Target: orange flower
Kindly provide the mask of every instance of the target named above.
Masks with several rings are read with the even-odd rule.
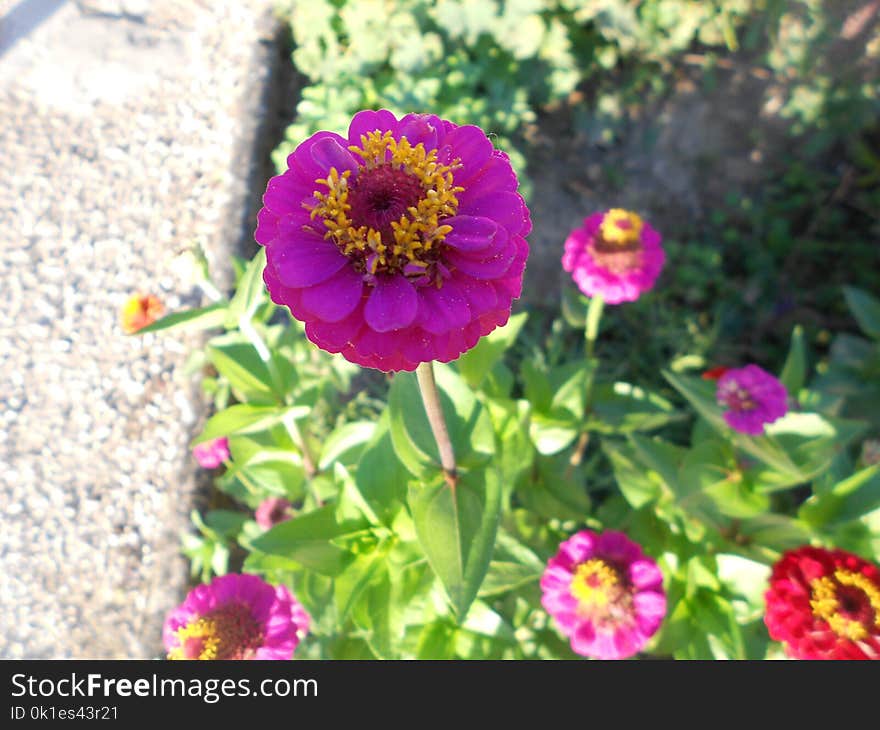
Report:
[[[154,322],[164,313],[164,305],[155,295],[138,293],[127,300],[121,311],[121,324],[123,331],[127,334],[135,333]]]

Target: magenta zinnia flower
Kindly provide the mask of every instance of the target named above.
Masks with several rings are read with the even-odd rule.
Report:
[[[765,424],[774,422],[787,413],[787,392],[783,384],[776,378],[756,365],[750,364],[743,368],[726,370],[717,381],[716,399],[719,404],[729,408],[724,414],[724,419],[730,427],[739,432],[750,435],[762,435]]]
[[[581,655],[601,659],[620,659],[629,657],[641,651],[660,626],[666,611],[666,601],[661,572],[653,559],[644,555],[640,546],[618,531],[606,531],[600,534],[584,529],[562,543],[556,556],[550,559],[540,582],[543,606],[554,619],[561,632],[570,639],[572,650]]]
[[[206,442],[201,443],[195,446],[192,451],[194,457],[201,467],[208,469],[213,469],[218,467],[230,458],[229,444],[227,437],[222,437]]]
[[[191,591],[181,605],[169,613],[164,623],[163,638],[169,659],[290,659],[299,643],[309,630],[310,616],[285,586],[274,587],[256,575],[244,574],[228,574],[215,578],[210,584],[198,586]]]
[[[665,254],[662,248],[660,234],[636,214],[622,209],[611,209],[603,213],[596,213],[584,219],[583,226],[571,232],[564,244],[565,249],[562,259],[563,269],[570,273],[581,292],[588,297],[601,296],[609,305],[637,300],[642,293],[652,288],[664,264]]]
[[[258,525],[264,529],[269,529],[274,526],[291,518],[292,514],[291,510],[292,504],[287,500],[280,497],[271,497],[262,501],[255,511],[255,519]]]
[[[264,278],[272,299],[306,324],[306,336],[322,349],[341,354],[352,362],[386,371],[415,369],[420,362],[453,360],[509,317],[511,302],[520,295],[528,248],[525,238],[531,227],[529,212],[517,191],[519,183],[506,154],[495,149],[481,128],[457,125],[432,115],[409,114],[398,120],[390,111],[360,111],[351,122],[347,137],[321,131],[302,143],[287,159],[288,171],[269,180],[254,237],[268,252]]]

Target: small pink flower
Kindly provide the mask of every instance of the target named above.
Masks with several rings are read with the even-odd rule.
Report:
[[[238,659],[290,659],[299,643],[309,630],[310,616],[285,586],[272,586],[256,575],[244,574],[228,574],[215,578],[210,584],[198,586],[189,592],[184,602],[168,614],[163,627],[163,638],[169,659]]]
[[[584,529],[562,543],[556,556],[550,559],[541,580],[542,604],[563,634],[569,638],[573,651],[581,655],[601,659],[620,659],[630,657],[641,651],[658,629],[666,613],[666,603],[662,574],[654,560],[643,554],[641,547],[620,532],[607,531],[600,534]]]
[[[291,511],[292,504],[287,500],[279,497],[271,497],[262,501],[255,512],[255,518],[258,525],[267,530],[280,523],[290,519],[293,515]]]
[[[719,404],[727,407],[724,418],[728,425],[738,432],[750,435],[763,435],[765,424],[772,423],[787,414],[787,392],[783,384],[776,378],[756,365],[750,364],[743,368],[727,370],[717,381],[716,399]]]
[[[221,465],[230,458],[229,444],[227,437],[222,437],[211,441],[200,443],[193,448],[193,455],[201,467],[208,469],[214,469]]]
[[[663,267],[665,260],[660,234],[635,213],[621,209],[611,209],[603,213],[596,213],[584,219],[583,226],[571,232],[566,241],[562,262],[564,270],[572,274],[572,278],[582,293],[588,297],[602,296],[607,303],[616,304],[637,300],[642,293],[652,288]]]

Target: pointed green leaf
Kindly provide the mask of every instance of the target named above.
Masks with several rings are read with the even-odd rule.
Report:
[[[226,321],[226,326],[232,328],[240,325],[242,319],[249,320],[253,315],[259,305],[268,300],[266,289],[262,276],[263,270],[266,264],[266,257],[265,248],[261,247],[254,257],[248,264],[244,272],[238,281],[235,293],[229,305]]]
[[[236,404],[216,414],[210,418],[201,434],[191,442],[193,446],[200,443],[224,436],[262,431],[281,421],[286,414],[290,414],[294,418],[302,418],[311,411],[308,407],[298,406],[283,408],[275,406],[257,406],[246,404]]]
[[[806,360],[806,349],[802,327],[798,325],[793,328],[789,352],[780,377],[781,381],[791,395],[796,395],[805,385],[807,365]]]
[[[829,527],[857,519],[875,510],[880,508],[880,466],[875,465],[864,469],[841,481],[825,493],[812,497],[800,507],[799,516],[813,526]]]
[[[431,566],[441,581],[460,621],[464,620],[469,607],[476,596],[487,572],[494,545],[501,504],[501,485],[495,469],[462,474],[456,488],[451,488],[439,477],[427,485],[410,484],[408,499],[417,535]]]
[[[321,574],[333,576],[341,573],[354,557],[351,553],[336,545],[333,541],[362,531],[369,526],[365,520],[338,521],[335,505],[329,504],[315,510],[279,524],[251,542],[253,546],[258,551],[291,559]]]
[[[222,326],[226,315],[227,304],[223,301],[207,306],[169,314],[139,330],[136,334],[140,335],[152,332],[176,330],[206,330]]]

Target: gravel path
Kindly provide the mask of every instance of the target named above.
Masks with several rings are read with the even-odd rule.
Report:
[[[207,408],[182,365],[195,340],[175,336],[124,337],[118,322],[120,306],[135,289],[159,294],[170,310],[202,302],[179,256],[194,240],[203,243],[216,273],[229,277],[228,254],[241,244],[243,215],[253,170],[248,167],[276,32],[268,0],[93,0],[54,2],[59,8],[19,39],[26,5],[38,6],[42,0],[0,1],[0,462],[0,658],[145,658],[161,655],[160,627],[165,613],[187,589],[187,563],[179,554],[179,539],[197,494],[196,467],[186,448]]]

